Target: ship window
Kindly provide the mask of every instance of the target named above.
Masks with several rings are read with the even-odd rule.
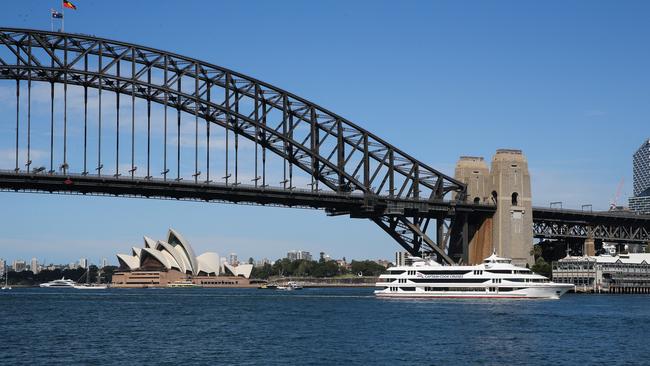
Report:
[[[414,283],[484,283],[487,279],[477,278],[422,278],[414,278],[409,280]]]
[[[427,271],[423,271],[425,270],[419,272],[422,274],[427,275],[464,275],[470,272],[467,270],[457,270]]]

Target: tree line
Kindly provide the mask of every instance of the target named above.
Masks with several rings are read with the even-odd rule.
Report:
[[[285,258],[277,260],[273,265],[267,263],[260,267],[254,267],[251,274],[251,278],[264,279],[275,276],[316,277],[321,278],[341,276],[349,274],[367,276],[378,276],[385,271],[385,267],[370,260],[360,261],[351,261],[350,270],[340,265],[335,261],[324,261],[292,260]]]
[[[78,268],[76,269],[53,269],[55,270],[44,269],[37,273],[36,274],[31,271],[24,271],[18,272],[10,271],[8,275],[8,284],[14,286],[32,286],[63,278],[86,283],[85,268]],[[101,283],[110,283],[112,279],[112,274],[118,268],[114,266],[107,266],[102,269],[101,278]],[[89,268],[90,282],[97,283],[98,267],[92,264]]]

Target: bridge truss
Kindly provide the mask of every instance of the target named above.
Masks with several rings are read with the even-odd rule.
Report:
[[[638,215],[622,212],[591,212],[587,211],[554,209],[535,207],[533,211],[533,236],[542,239],[596,239],[615,243],[650,244],[650,215]]]
[[[249,76],[203,61],[147,47],[84,35],[21,29],[0,28],[0,79],[15,88],[15,120],[5,114],[0,146],[14,150],[13,161],[1,160],[0,189],[99,194],[254,203],[324,208],[332,215],[371,219],[410,253],[433,252],[443,261],[451,263],[461,258],[463,254],[451,257],[448,250],[454,240],[467,243],[467,215],[471,212],[491,213],[495,208],[465,203],[466,185],[438,171],[348,120],[298,96]]]

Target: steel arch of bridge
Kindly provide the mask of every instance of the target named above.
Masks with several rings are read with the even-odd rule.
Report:
[[[304,205],[327,208],[330,213],[370,218],[413,255],[423,250],[434,251],[446,262],[452,262],[442,243],[432,240],[427,234],[430,219],[453,219],[447,225],[448,237],[453,228],[462,233],[461,215],[456,215],[456,209],[465,205],[466,185],[430,167],[348,120],[294,94],[234,71],[198,60],[151,48],[84,35],[21,29],[0,28],[0,79],[16,80],[16,158],[13,176],[3,175],[3,188],[57,191],[56,184],[62,178],[87,183],[85,191],[78,186],[66,188],[87,193],[97,192],[164,197],[173,197],[192,182],[181,182],[180,130],[181,112],[195,116],[197,145],[199,120],[205,121],[207,149],[205,174],[201,175],[197,146],[194,162],[194,187],[196,198],[210,200],[200,194],[214,189],[210,175],[210,128],[218,127],[233,133],[236,147],[239,136],[255,143],[255,162],[254,187],[263,197],[269,189],[266,179],[266,152],[282,157],[284,166],[282,189],[292,198],[297,190],[292,181],[294,168],[308,173],[311,178],[310,192],[317,196],[325,190],[339,199],[363,197],[362,204],[325,206],[318,202]],[[151,103],[165,107],[165,141],[167,141],[167,107],[177,112],[178,133],[177,178],[169,177],[166,142],[162,179],[168,192],[141,193],[128,185],[136,181],[142,190],[158,182],[149,168],[150,154],[148,145],[146,175],[138,177],[133,155],[133,136],[131,144],[131,169],[121,177],[119,155],[120,97],[130,97],[134,104],[136,98],[147,101],[148,124],[151,120]],[[88,89],[98,90],[99,98],[99,143],[96,173],[89,173],[84,137],[83,171],[73,171],[68,163],[67,140],[64,131],[62,162],[54,162],[54,84],[62,84],[64,89],[63,125],[67,124],[68,85],[82,87],[84,91],[84,121],[87,121]],[[34,82],[50,83],[51,91],[51,145],[49,170],[44,172],[32,169],[28,142],[24,170],[19,157],[20,81],[27,81],[28,95]],[[102,171],[101,104],[102,92],[116,95],[117,150],[114,175]],[[235,164],[233,179],[226,154],[225,186],[236,190],[240,183]],[[90,188],[111,183],[121,187],[113,192],[105,188]],[[438,223],[438,241],[444,238],[442,224]],[[262,152],[262,162],[258,164],[258,147]],[[135,122],[132,112],[131,128]]]

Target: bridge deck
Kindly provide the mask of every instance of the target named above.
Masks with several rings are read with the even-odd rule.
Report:
[[[348,214],[358,217],[372,217],[389,214],[416,214],[426,217],[437,218],[448,217],[456,212],[479,212],[487,216],[492,216],[495,206],[463,203],[452,201],[434,200],[428,201],[377,196],[373,197],[359,193],[344,193],[268,187],[256,187],[251,185],[214,183],[141,178],[66,174],[38,174],[8,171],[0,171],[0,190],[116,196],[223,202],[324,209],[334,214]]]

